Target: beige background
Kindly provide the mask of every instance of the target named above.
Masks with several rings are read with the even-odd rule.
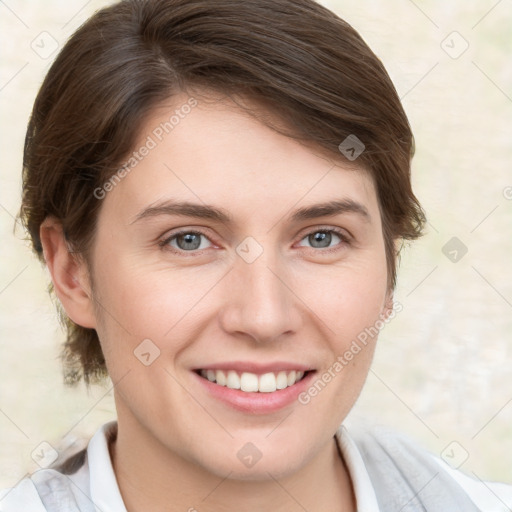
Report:
[[[404,252],[396,295],[404,310],[382,331],[375,362],[362,395],[348,421],[390,425],[410,434],[436,454],[443,455],[470,474],[512,483],[512,373],[509,368],[512,352],[512,199],[512,77],[511,52],[512,5],[508,0],[452,1],[416,0],[360,1],[336,0],[322,2],[353,25],[382,59],[396,85],[415,132],[417,148],[413,169],[414,188],[429,217],[429,231],[426,237]],[[0,100],[2,131],[0,207],[1,250],[0,281],[1,334],[0,451],[1,460],[0,487],[12,486],[36,465],[30,456],[45,441],[56,447],[66,433],[69,440],[90,436],[102,422],[115,418],[110,387],[72,390],[63,388],[58,353],[63,336],[46,289],[48,275],[28,249],[20,229],[13,235],[14,218],[19,207],[22,149],[25,127],[38,87],[53,57],[43,54],[60,45],[93,12],[108,1],[8,0],[0,3],[2,62],[0,73]],[[449,260],[441,250],[454,235],[469,249],[456,263]]]

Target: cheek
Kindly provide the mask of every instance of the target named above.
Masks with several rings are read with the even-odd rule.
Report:
[[[309,404],[323,411],[324,417],[329,417],[333,404],[337,404],[333,419],[333,427],[341,422],[357,400],[368,374],[375,350],[378,334],[383,325],[383,308],[386,297],[386,273],[376,272],[360,274],[348,273],[344,276],[338,275],[337,280],[333,279],[327,293],[319,293],[310,299],[321,321],[317,323],[323,331],[328,348],[328,355],[323,366],[309,388],[302,395],[299,401],[304,404]]]
[[[382,257],[353,264],[319,268],[312,272],[298,272],[296,276],[296,284],[301,287],[297,292],[309,307],[326,325],[334,335],[345,342],[347,337],[353,337],[361,330],[375,322],[383,312],[387,296],[387,271],[385,258],[382,253]]]
[[[208,303],[208,294],[215,286],[222,274],[218,270],[179,269],[149,267],[119,258],[115,261],[111,258],[97,268],[95,289],[99,304],[97,311],[100,321],[98,331],[102,342],[106,345],[105,352],[114,351],[116,356],[116,362],[133,356],[133,350],[145,339],[153,340],[161,350],[179,352],[194,329],[199,328],[200,321],[208,312],[204,311]]]
[[[378,334],[383,325],[387,294],[387,273],[385,256],[383,250],[380,256],[357,268],[329,269],[324,276],[317,274],[316,279],[305,281],[304,292],[311,290],[307,300],[312,306],[312,310],[317,314],[329,345],[330,358],[324,371],[326,380],[335,381],[332,392],[339,394],[346,400],[348,395],[357,396],[366,376],[373,357]]]

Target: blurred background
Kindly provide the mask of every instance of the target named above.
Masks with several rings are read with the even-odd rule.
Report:
[[[428,235],[403,251],[395,297],[403,309],[382,331],[374,363],[361,396],[346,423],[387,425],[405,432],[450,464],[477,478],[512,483],[512,188],[512,6],[510,0],[455,0],[451,2],[394,0],[384,2],[335,0],[321,2],[353,25],[382,60],[396,86],[410,120],[416,140],[416,155],[413,162],[413,186],[428,215]],[[0,44],[3,54],[0,70],[0,118],[3,130],[0,157],[0,228],[1,232],[0,303],[1,354],[0,361],[0,488],[14,486],[27,472],[38,468],[35,459],[46,443],[60,449],[62,439],[76,447],[103,423],[115,418],[111,385],[65,389],[58,354],[64,337],[47,290],[50,276],[31,253],[21,228],[12,233],[20,203],[22,151],[27,120],[41,82],[58,50],[74,30],[96,10],[112,2],[103,1],[27,0],[0,1]]]

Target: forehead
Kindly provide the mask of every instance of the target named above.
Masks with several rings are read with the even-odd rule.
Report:
[[[127,171],[106,198],[114,210],[131,218],[134,211],[153,203],[171,197],[176,200],[218,204],[242,215],[258,214],[260,218],[286,212],[294,206],[302,206],[330,199],[348,198],[365,205],[373,217],[378,217],[378,207],[373,182],[367,171],[347,160],[341,155],[337,158],[328,156],[325,151],[300,143],[273,130],[229,100],[212,97],[196,96],[181,93],[155,107],[140,128],[138,139],[132,152],[126,157]],[[272,118],[274,125],[279,125],[279,120]],[[266,118],[271,117],[271,113],[265,111]]]

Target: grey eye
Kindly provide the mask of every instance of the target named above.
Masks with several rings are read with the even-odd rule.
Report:
[[[198,249],[201,244],[201,238],[200,240],[201,235],[191,233],[187,233],[189,234],[180,235],[176,238],[177,244],[179,248],[184,250],[193,249]]]
[[[178,233],[170,237],[166,242],[172,247],[176,248],[182,251],[186,251],[190,252],[195,250],[207,248],[209,243],[207,237],[203,234],[198,232],[188,231],[186,232]],[[203,240],[207,241],[207,244],[203,243]]]
[[[333,240],[333,236],[341,242],[341,237],[333,231],[325,230],[319,230],[311,233],[302,239],[305,240],[307,239],[312,248],[326,248],[330,247]]]

